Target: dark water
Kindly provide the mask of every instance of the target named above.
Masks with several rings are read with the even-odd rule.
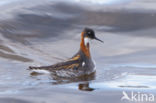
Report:
[[[0,23],[0,103],[67,103],[71,102],[78,103],[84,102],[91,103],[128,103],[133,103],[133,101],[122,101],[121,98],[123,96],[122,92],[124,91],[130,94],[133,91],[137,93],[144,93],[156,95],[155,88],[156,90],[156,44],[156,10],[155,6],[156,2],[153,0],[105,0],[97,1],[92,0],[90,1],[86,0],[82,1],[80,0],[70,1],[44,0],[46,1],[38,0],[2,0],[0,3],[1,12]],[[74,55],[79,48],[80,34],[84,27],[89,27],[94,29],[98,37],[105,41],[104,45],[94,40],[91,45],[91,53],[96,63],[96,67],[97,71],[96,74],[89,77],[81,78],[73,80],[59,79],[51,75],[52,74],[31,75],[31,71],[27,70],[28,66],[33,65],[50,65],[68,58]],[[150,103],[152,102],[146,101],[145,103]]]

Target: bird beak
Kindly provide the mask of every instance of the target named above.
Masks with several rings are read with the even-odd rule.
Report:
[[[103,43],[104,43],[104,42],[96,37],[94,39],[99,41]]]

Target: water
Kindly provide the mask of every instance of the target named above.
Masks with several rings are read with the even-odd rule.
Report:
[[[126,103],[120,100],[122,96],[122,91],[132,92],[131,91],[146,93],[151,93],[156,95],[155,89],[156,89],[155,83],[156,77],[156,54],[155,56],[156,48],[155,44],[156,40],[155,30],[156,24],[156,15],[155,0],[103,0],[99,1],[93,0],[90,1],[86,0],[85,1],[77,0],[73,1],[69,0],[65,2],[61,0],[44,0],[46,1],[38,0],[2,0],[0,3],[1,12],[0,25],[0,102],[5,103],[10,103],[10,101],[17,103],[51,103],[51,101],[58,103],[71,102],[88,102],[86,103],[94,102],[103,103],[104,100],[108,103]],[[31,74],[31,71],[27,70],[30,65],[37,66],[46,65],[50,65],[68,58],[74,55],[79,48],[80,34],[84,27],[90,27],[94,29],[97,36],[106,43],[102,44],[92,40],[91,49],[91,53],[96,63],[96,67],[97,71],[95,76],[77,79],[73,80],[59,79],[50,74]]]

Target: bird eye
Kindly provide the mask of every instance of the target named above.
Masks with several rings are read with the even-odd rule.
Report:
[[[91,36],[91,32],[88,32],[88,36]]]

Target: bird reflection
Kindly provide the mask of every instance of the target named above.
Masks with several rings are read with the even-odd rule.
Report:
[[[95,88],[91,88],[89,85],[89,81],[96,79],[95,78],[95,72],[91,74],[87,75],[83,75],[79,77],[73,77],[75,78],[71,77],[68,77],[64,78],[66,77],[61,77],[56,74],[55,72],[51,72],[50,76],[52,80],[53,78],[54,82],[51,83],[54,85],[65,84],[69,83],[82,82],[78,84],[78,89],[82,91],[93,91],[94,89]],[[34,76],[38,76],[43,75],[43,74],[35,72],[31,72],[30,75],[34,77]]]
[[[78,85],[78,89],[82,91],[92,91],[96,89],[90,87],[89,84],[89,82],[85,82],[87,83],[81,83]]]
[[[64,84],[68,83],[81,82],[90,81],[95,79],[95,73],[95,72],[88,75],[84,75],[77,77],[61,77],[56,74],[57,73],[52,73],[51,76],[53,80],[54,80],[56,81],[52,83],[55,84]]]

